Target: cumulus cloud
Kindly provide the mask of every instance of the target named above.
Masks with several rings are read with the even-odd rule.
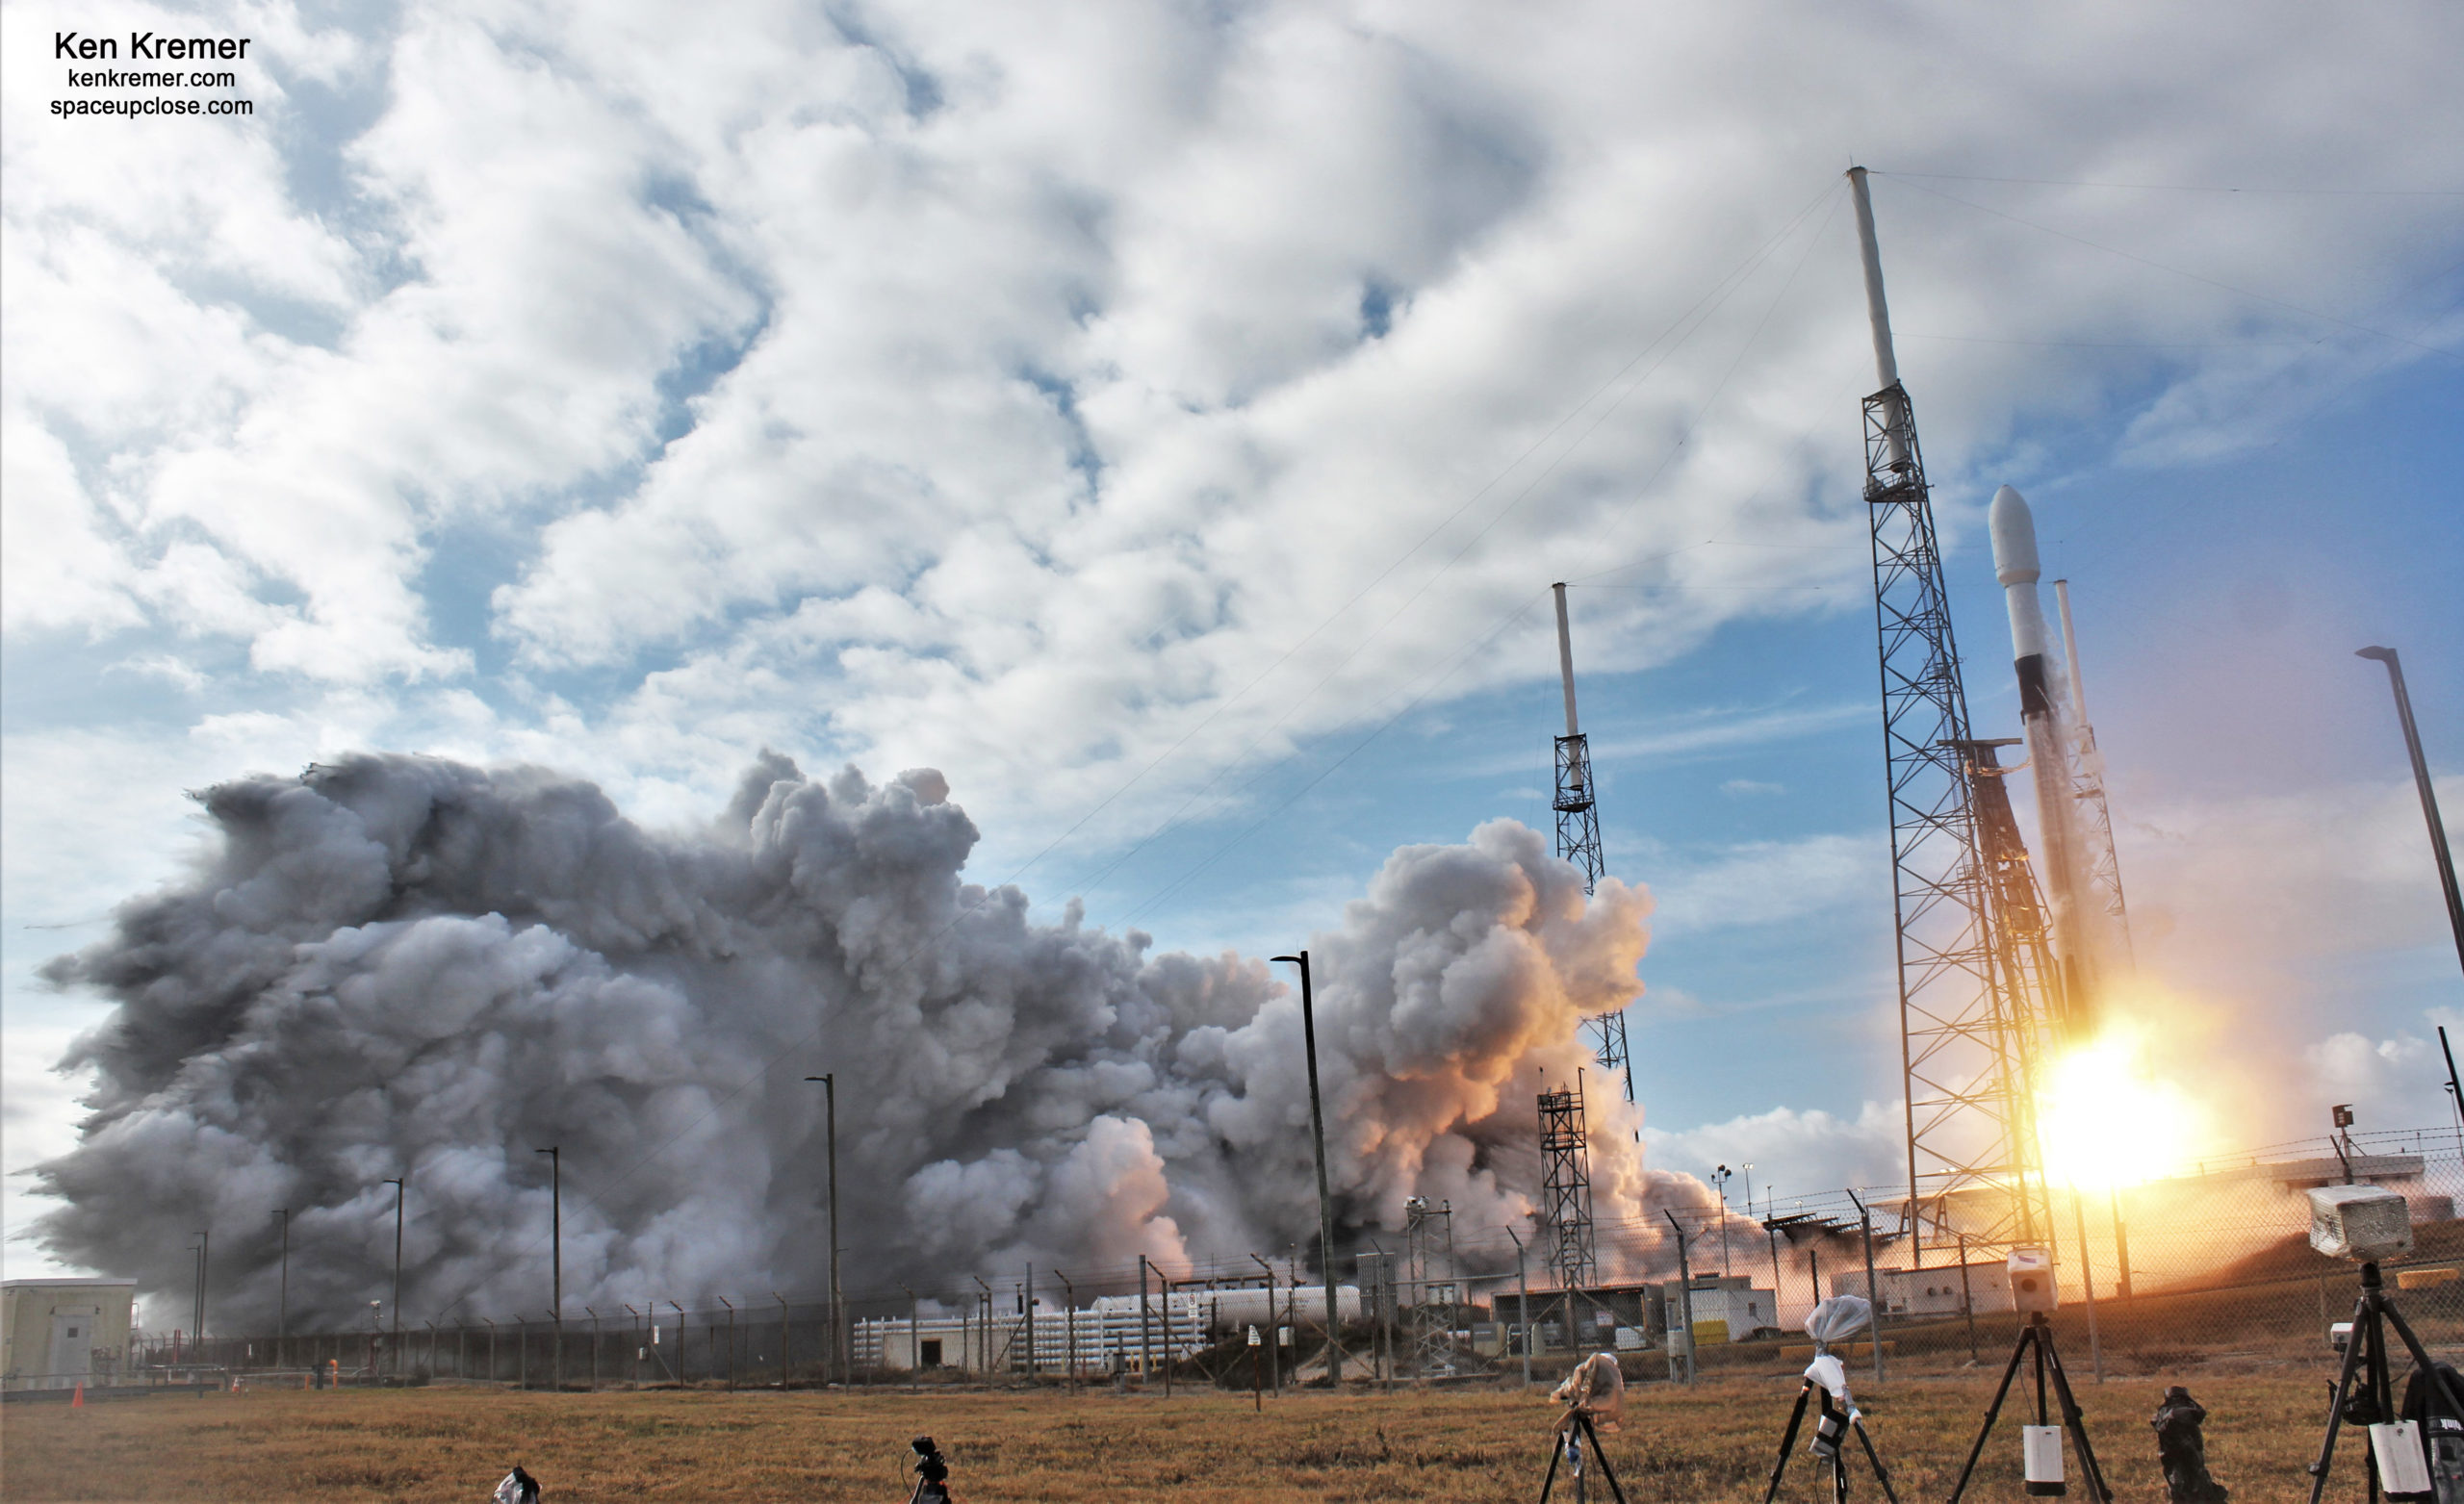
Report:
[[[405,1297],[415,1311],[526,1301],[548,1191],[540,1146],[562,1150],[567,1288],[577,1299],[702,1295],[807,1284],[821,1238],[821,1070],[835,1075],[850,1278],[862,1284],[1036,1262],[1084,1269],[1306,1243],[1316,1225],[1298,998],[1255,958],[1152,953],[1147,936],[1032,920],[1026,895],[960,878],[978,832],[931,769],[875,785],[851,769],[818,781],[773,755],[750,770],[723,818],[696,833],[657,836],[626,820],[595,786],[528,767],[482,770],[435,758],[359,755],[290,778],[245,777],[199,795],[215,838],[186,879],[122,907],[110,938],[50,966],[52,981],[117,1002],[64,1063],[96,1077],[80,1142],[36,1173],[63,1203],[38,1235],[58,1258],[167,1285],[188,1229],[258,1230],[273,1207],[292,1209],[294,1312],[342,1318],[389,1262],[393,1176],[409,1181]],[[1531,830],[1500,820],[1460,845],[1402,848],[1311,948],[1339,1236],[1398,1224],[1407,1195],[1449,1200],[1473,1233],[1528,1217],[1538,1184],[1531,1093],[1584,1062],[1577,1021],[1634,997],[1648,898],[1609,880],[1593,898]],[[1602,1218],[1637,1217],[1655,1194],[1697,1200],[1701,1187],[1644,1171],[1630,1148],[1631,1115],[1615,1105],[1595,1114],[1593,1174]],[[231,1321],[257,1319],[271,1297],[264,1237],[218,1238]]]
[[[961,2],[796,20],[759,3],[714,8],[685,36],[656,8],[456,2],[366,27],[273,3],[203,13],[257,38],[254,119],[187,134],[55,130],[33,12],[10,13],[6,410],[13,535],[44,538],[10,620],[52,630],[154,630],[243,647],[258,672],[349,685],[455,681],[510,655],[497,751],[570,718],[706,788],[764,738],[886,765],[940,759],[1023,822],[1178,748],[1140,798],[1172,800],[1233,755],[1275,756],[1428,671],[1563,568],[1657,557],[1697,594],[1596,593],[1582,602],[1600,668],[1664,661],[1726,620],[1821,601],[1757,587],[1855,585],[1854,553],[1722,551],[1706,541],[1856,542],[1836,444],[1867,377],[1852,255],[1832,194],[1846,143],[1911,172],[2016,163],[2034,179],[2168,183],[2336,180],[2357,160],[2394,183],[2452,178],[2456,134],[2388,124],[2444,117],[2450,15],[2389,10],[2321,35],[2297,7],[2211,23],[2141,12],[1975,22],[1938,5],[1871,25],[1810,12],[1649,16],[1603,3],[1530,21],[1466,8],[1110,6],[1063,22]],[[2201,198],[1913,177],[1882,179],[1899,307],[1939,477],[1994,449],[2021,412],[2075,418],[2125,389],[2147,415],[2135,443],[2241,443],[2225,397],[2421,351],[2331,318],[2415,287],[2452,214],[2440,198]],[[1468,689],[1545,660],[1534,618],[1460,667]],[[560,693],[574,671],[613,672],[579,704]],[[2230,341],[2278,342],[2257,371]]]

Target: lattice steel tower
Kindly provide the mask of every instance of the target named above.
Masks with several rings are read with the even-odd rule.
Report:
[[[1411,1367],[1416,1376],[1428,1377],[1456,1372],[1454,1333],[1466,1313],[1452,1234],[1450,1202],[1432,1209],[1424,1197],[1407,1198],[1401,1284],[1410,1296]]]
[[[1556,1275],[1561,1290],[1582,1289],[1596,1283],[1596,1250],[1592,1196],[1587,1166],[1587,1131],[1579,1072],[1575,1087],[1539,1093],[1538,1108],[1545,1170],[1543,1214],[1550,1236],[1546,1263]]]
[[[1874,564],[1893,876],[1912,1231],[1923,1237],[1918,1207],[1962,1203],[1962,1230],[1988,1243],[2050,1234],[2033,1111],[2033,1060],[2045,1015],[2041,993],[2013,964],[1979,828],[1972,738],[1932,512],[1910,401],[1896,370],[1865,171],[1850,168],[1880,390],[1863,400],[1868,517]]]
[[[1596,786],[1585,734],[1579,730],[1573,675],[1565,583],[1553,584],[1567,734],[1555,739],[1555,778],[1553,804],[1556,814],[1556,854],[1584,872],[1586,894],[1592,893],[1604,868],[1596,806]],[[1583,1031],[1603,1067],[1618,1075],[1628,1103],[1635,1099],[1624,1010],[1616,1009],[1585,1018]]]

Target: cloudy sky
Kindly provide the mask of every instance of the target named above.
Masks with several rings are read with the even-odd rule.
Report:
[[[2259,1143],[2312,1134],[2324,1102],[2357,1100],[2367,1127],[2441,1122],[2433,1027],[2464,1020],[2464,998],[2383,676],[2354,647],[2402,648],[2447,807],[2463,811],[2464,111],[2452,83],[2464,13],[2447,3],[1988,13],[1969,7],[1284,4],[934,4],[0,7],[0,497],[5,497],[6,1152],[13,1172],[68,1145],[79,1084],[46,1069],[102,1005],[46,990],[34,971],[184,867],[200,834],[185,789],[370,749],[542,764],[592,778],[648,827],[699,826],[764,747],[816,769],[937,767],[985,835],[968,871],[1175,949],[1272,954],[1330,926],[1398,844],[1458,841],[1485,818],[1544,819],[1556,694],[1547,585],[1568,578],[1610,868],[1657,901],[1631,1034],[1654,1155],[1673,1169],[1752,1158],[1784,1193],[1891,1177],[1899,1083],[1858,400],[1874,383],[1841,168],[1867,164],[1979,727],[2016,729],[2006,636],[1980,520],[1996,484],[2020,486],[2073,599],[2143,969],[2204,1035],[2222,1137]],[[59,26],[249,37],[246,119],[60,119]]]

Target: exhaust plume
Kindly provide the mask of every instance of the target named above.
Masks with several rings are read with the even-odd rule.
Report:
[[[188,878],[121,908],[110,938],[46,968],[55,984],[97,989],[119,1006],[63,1063],[99,1073],[79,1147],[36,1173],[65,1204],[38,1231],[56,1256],[184,1293],[193,1230],[215,1231],[216,1328],[266,1327],[273,1315],[274,1207],[291,1208],[294,1328],[346,1320],[392,1277],[392,1175],[408,1177],[404,1320],[543,1308],[548,1144],[562,1147],[568,1306],[817,1287],[824,1263],[821,1091],[803,1077],[835,1072],[847,1285],[919,1284],[1023,1263],[1096,1272],[1147,1255],[1167,1266],[1313,1242],[1316,1219],[1298,999],[1255,957],[1152,953],[1148,935],[1088,929],[1073,899],[1057,925],[1031,923],[1026,894],[961,880],[977,830],[932,769],[874,784],[851,767],[823,782],[764,752],[709,830],[663,835],[632,825],[595,785],[533,768],[477,769],[433,758],[365,754],[291,778],[246,777],[197,795],[217,839]],[[1500,819],[1461,845],[1402,847],[1312,948],[1338,1235],[1399,1224],[1407,1195],[1450,1201],[1467,1231],[1527,1218],[1540,1186],[1532,1093],[1588,1064],[1577,1022],[1636,996],[1648,895],[1605,879],[1593,899],[1531,829]],[[1648,1181],[1686,1203],[1707,1198],[1686,1178],[1646,1175],[1630,1141],[1633,1110],[1598,1093],[1590,1125],[1597,1216],[1639,1217]]]

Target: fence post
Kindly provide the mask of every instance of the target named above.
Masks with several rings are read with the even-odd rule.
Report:
[[[2127,1303],[2132,1297],[2132,1288],[2126,1227],[2118,1204],[2118,1187],[2109,1187],[2109,1197],[2117,1248],[2117,1293],[2119,1300]]]
[[[2073,1195],[2075,1227],[2078,1234],[2083,1287],[2085,1294],[2092,1369],[2095,1382],[2101,1385],[2104,1381],[2093,1287],[2092,1270],[2084,1220],[2084,1198],[2075,1184],[2072,1187]]]
[[[901,1284],[899,1287],[909,1295],[911,1304],[910,1322],[910,1352],[911,1392],[920,1392],[920,1374],[922,1366],[918,1312],[918,1298],[912,1289]]]
[[[1867,1295],[1871,1308],[1870,1330],[1874,1375],[1877,1383],[1885,1378],[1883,1348],[1883,1324],[1885,1302],[1879,1287],[1873,1254],[1870,1211],[1853,1189],[1848,1194],[1860,1211],[1864,1262],[1867,1278]]]
[[[1139,1256],[1140,1271],[1140,1315],[1142,1341],[1141,1389],[1146,1389],[1152,1381],[1153,1356],[1147,1280],[1149,1261],[1142,1252]]]
[[[1269,1349],[1269,1371],[1270,1388],[1281,1397],[1280,1351],[1274,1340],[1276,1334],[1276,1284],[1272,1264],[1253,1253],[1249,1256],[1266,1273],[1269,1299],[1267,1308],[1266,1343]],[[1391,1386],[1391,1370],[1388,1377]]]
[[[992,1362],[991,1349],[991,1329],[993,1311],[992,1291],[979,1277],[969,1276],[979,1286],[977,1334],[981,1362],[976,1365],[988,1383]]]
[[[1065,1275],[1056,1270],[1056,1276],[1065,1287],[1065,1350],[1066,1381],[1069,1391],[1074,1394],[1079,1391],[1079,1373],[1075,1338],[1076,1318],[1075,1313],[1074,1287]]]
[[[1979,1361],[1968,1264],[1968,1257],[1964,1234],[1959,1236],[1959,1253],[1961,1263],[1963,1293],[1963,1305],[1972,1363]]]
[[[1664,1209],[1663,1213],[1676,1233],[1679,1246],[1680,1265],[1680,1299],[1682,1327],[1682,1350],[1686,1377],[1684,1382],[1690,1387],[1696,1380],[1695,1338],[1690,1297],[1690,1268],[1687,1240],[1683,1229],[1672,1212]],[[1673,1352],[1671,1360],[1673,1380],[1677,1358]]]

